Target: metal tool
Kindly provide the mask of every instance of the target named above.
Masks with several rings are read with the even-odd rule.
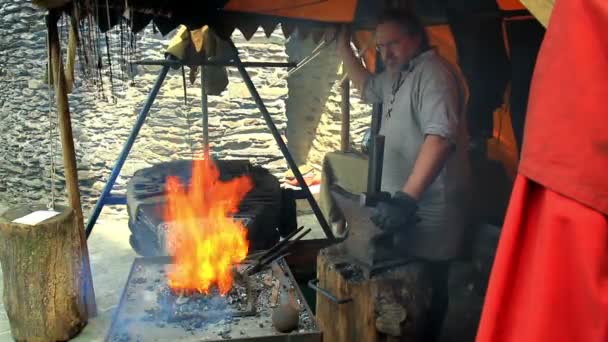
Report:
[[[345,252],[360,265],[365,277],[370,277],[376,272],[408,263],[412,260],[404,255],[401,246],[395,245],[394,233],[384,231],[375,225],[370,219],[374,208],[379,202],[390,199],[390,194],[381,190],[381,183],[384,143],[384,136],[378,134],[372,141],[372,147],[370,155],[370,165],[367,191],[360,195],[352,194],[337,186],[333,186],[330,190],[333,200],[342,212],[348,225],[347,237],[341,245]]]

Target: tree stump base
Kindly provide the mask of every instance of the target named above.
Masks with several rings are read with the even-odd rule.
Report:
[[[88,315],[86,306],[84,282],[88,258],[84,253],[85,249],[82,245],[74,212],[71,208],[61,207],[55,208],[60,214],[35,225],[18,224],[11,221],[38,210],[47,210],[44,205],[30,205],[10,209],[0,216],[0,263],[2,267],[4,289],[3,298],[13,337],[16,341],[66,341],[78,334],[87,323]]]
[[[319,292],[317,294],[316,316],[324,334],[324,341],[364,341],[368,342],[391,341],[419,341],[418,337],[425,323],[425,316],[430,306],[431,292],[430,283],[422,263],[416,262],[398,267],[366,279],[361,270],[338,244],[320,251],[317,260],[317,268],[318,286],[341,300],[353,299],[345,304],[338,304]]]

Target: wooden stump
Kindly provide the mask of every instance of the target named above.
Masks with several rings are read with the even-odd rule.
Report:
[[[340,299],[353,299],[346,304],[336,304],[321,293],[317,293],[316,315],[323,332],[324,340],[338,342],[363,341],[367,342],[388,341],[418,341],[416,337],[424,323],[424,317],[429,307],[431,295],[430,284],[425,275],[423,264],[413,263],[398,267],[368,279],[364,278],[338,244],[321,250],[317,259],[317,276],[319,280],[319,286]]]
[[[46,210],[41,204],[10,209],[0,217],[0,261],[2,268],[4,289],[3,298],[13,336],[16,341],[65,341],[77,335],[87,323],[88,316],[85,304],[83,274],[88,267],[79,236],[78,226],[72,208],[56,207],[60,214],[33,226],[14,223],[12,221],[37,210]]]

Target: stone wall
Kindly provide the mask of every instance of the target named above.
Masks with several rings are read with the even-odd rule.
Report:
[[[60,142],[53,102],[48,102],[54,96],[44,83],[46,60],[44,11],[33,7],[28,0],[3,0],[0,4],[0,164],[0,204],[5,206],[32,201],[49,202],[51,195],[51,184],[55,182],[57,198],[64,202],[65,196]],[[109,70],[104,58],[104,94],[89,80],[81,80],[77,72],[76,88],[70,96],[70,105],[85,216],[95,203],[142,105],[158,74],[160,67],[140,67],[132,79],[120,73],[116,54],[113,61],[113,90],[110,94]],[[126,183],[135,170],[163,161],[190,157],[193,150],[197,150],[202,140],[200,86],[198,82],[188,86],[188,105],[184,104],[181,71],[171,70],[114,188],[116,192],[124,191]],[[286,169],[286,163],[235,68],[229,68],[230,86],[222,95],[209,97],[210,137],[214,152],[225,158],[245,158],[269,168],[280,177]],[[253,80],[281,132],[286,129],[285,103],[287,92],[286,69],[250,69]],[[309,160],[318,169],[324,153],[339,148],[340,115],[339,88],[335,83],[320,123]],[[279,29],[268,40],[260,31],[248,42],[237,31],[233,37],[244,61],[286,61],[285,39]],[[137,58],[162,58],[162,51],[170,36],[163,38],[148,28],[138,38]],[[369,120],[369,107],[360,103],[355,93],[352,102],[352,141],[358,141]],[[114,52],[119,42],[118,32],[110,31],[110,40]],[[51,148],[56,166],[56,182],[51,181]]]

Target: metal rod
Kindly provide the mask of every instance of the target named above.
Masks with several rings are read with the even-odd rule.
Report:
[[[242,62],[245,67],[264,67],[289,68],[293,68],[297,66],[297,63],[293,62]],[[155,65],[176,67],[180,67],[184,65],[181,61],[177,60],[141,60],[137,61],[130,62],[130,64],[139,65]],[[236,66],[236,62],[229,60],[217,61],[219,60],[208,60],[188,65],[192,65],[223,66]]]
[[[275,125],[271,116],[244,66],[240,60],[238,54],[238,50],[232,41],[229,41],[232,47],[235,55],[234,58],[237,68],[242,76],[245,83],[251,95],[258,106],[274,138],[294,175],[306,197],[315,215],[326,235],[330,240],[335,240],[335,238],[317,203],[312,194],[293,158]]]
[[[370,174],[368,178],[370,182],[368,185],[368,194],[375,194],[381,192],[381,185],[384,154],[385,137],[382,135],[378,135],[373,138],[372,143],[370,156],[369,161],[369,172]]]
[[[205,81],[206,79],[206,72],[204,64],[200,69],[201,73],[201,98],[202,114],[203,136],[203,146],[206,151],[209,147],[209,136],[208,125],[209,127],[208,118],[208,98],[206,89],[207,85]]]
[[[300,240],[309,233],[311,232],[311,229],[309,228],[297,236],[292,240],[289,241],[274,252],[264,257],[263,259],[266,259],[266,261],[262,261],[262,258],[260,263],[260,264],[264,265],[268,264],[270,260],[275,259],[277,255],[283,254],[288,248],[296,242]]]
[[[342,152],[347,152],[350,146],[350,81],[347,77],[341,84],[341,140],[340,140]]]
[[[289,242],[281,248],[275,252],[265,257],[265,260],[261,260],[254,266],[248,269],[245,273],[250,275],[258,272],[266,266],[270,264],[274,261],[278,259],[287,255],[285,252],[295,243],[300,240],[309,233],[312,232],[310,228]]]
[[[295,230],[282,240],[280,241],[261,255],[258,260],[261,260],[269,255],[273,253],[284,245],[288,243],[289,239],[290,239],[298,233],[305,228],[302,226]]]
[[[339,299],[328,291],[318,286],[319,280],[320,279],[311,279],[308,283],[308,287],[312,289],[326,297],[328,299],[336,304],[345,304],[350,302],[354,300],[352,298],[340,299]]]
[[[374,179],[375,175],[374,156],[373,157],[375,137],[378,135],[380,129],[382,113],[382,104],[374,104],[372,109],[371,126],[371,136],[370,138],[372,146],[370,147],[368,163],[367,193],[372,194],[375,190],[375,184],[376,184]]]
[[[93,211],[88,221],[86,229],[86,236],[89,237],[108,197],[130,151],[146,118],[167,74],[171,67],[167,65],[162,68],[156,81],[148,96],[144,105],[139,114],[128,138],[124,145],[120,154],[112,169],[111,174]]]

